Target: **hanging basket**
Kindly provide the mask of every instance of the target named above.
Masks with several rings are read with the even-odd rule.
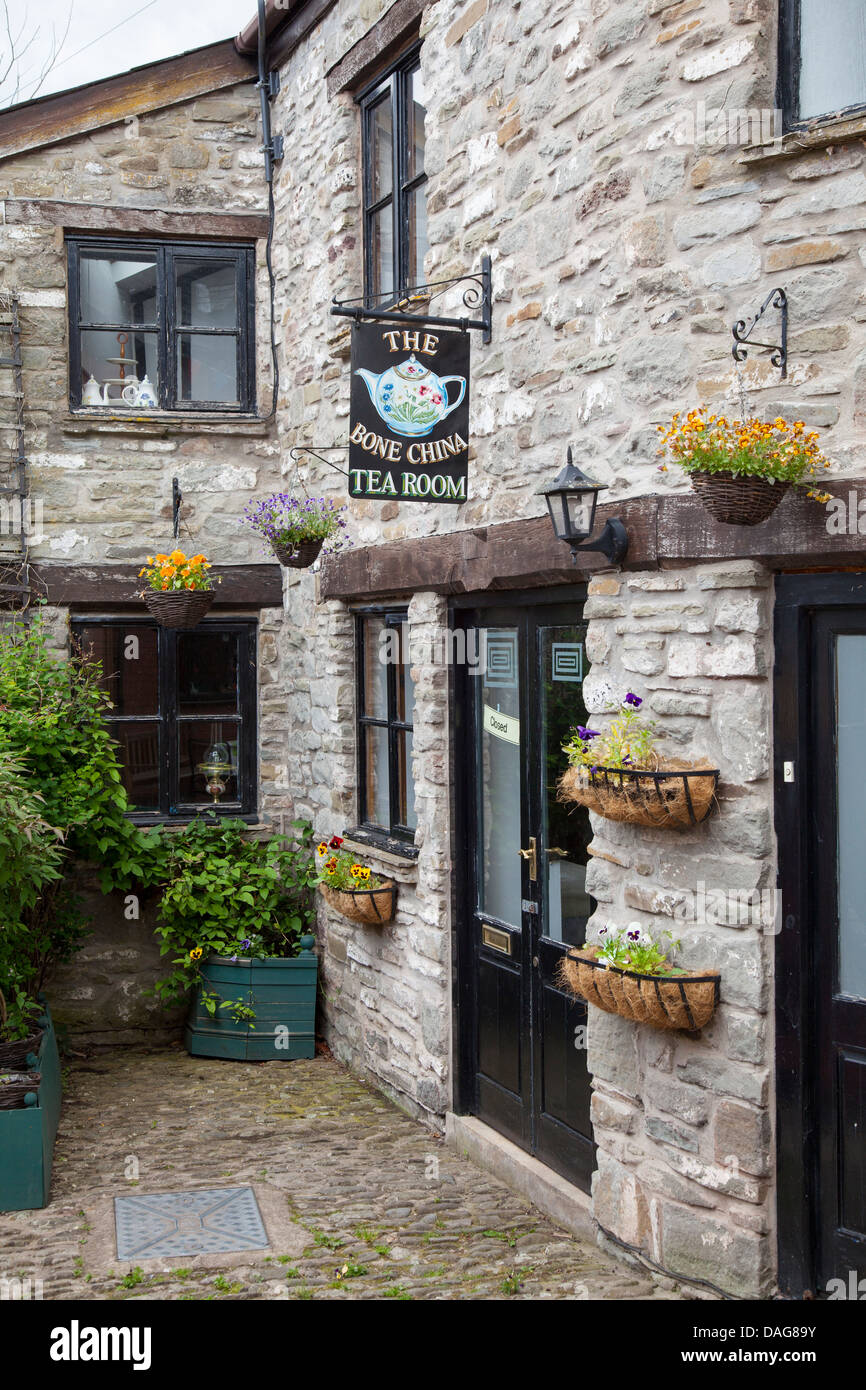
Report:
[[[322,896],[328,905],[350,920],[367,925],[384,925],[392,922],[396,909],[397,885],[393,880],[389,880],[376,889],[354,890],[339,890],[324,884],[319,885]]]
[[[38,1089],[41,1078],[40,1073],[32,1071],[24,1073],[10,1072],[4,1073],[0,1071],[0,1110],[22,1109],[28,1104],[27,1097],[35,1097],[28,1103],[33,1106],[38,1093]]]
[[[632,770],[599,766],[592,771],[582,766],[569,768],[559,780],[559,800],[578,804],[610,820],[655,828],[687,829],[703,821],[714,806],[719,770],[705,764],[663,762],[658,770]]]
[[[44,1030],[39,1029],[31,1036],[22,1040],[0,1043],[0,1072],[21,1070],[27,1065],[26,1060],[29,1054],[37,1055],[41,1044]]]
[[[720,974],[710,972],[691,972],[676,976],[651,976],[600,963],[596,958],[598,947],[587,947],[580,951],[572,950],[562,958],[557,969],[556,982],[565,990],[606,1012],[661,1029],[683,1029],[694,1032],[707,1025],[712,1017],[720,996]]]
[[[316,561],[323,547],[324,538],[304,541],[293,544],[282,544],[272,541],[272,549],[282,565],[294,568],[308,568]]]
[[[705,509],[716,521],[731,525],[752,526],[760,524],[770,516],[790,488],[790,482],[774,481],[762,477],[719,472],[710,473],[697,471],[688,473],[691,485]]]
[[[141,596],[147,608],[160,626],[170,629],[187,630],[195,628],[211,607],[215,597],[215,590],[188,590],[166,591],[145,589]]]

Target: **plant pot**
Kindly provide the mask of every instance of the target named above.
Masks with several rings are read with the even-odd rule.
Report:
[[[48,1203],[55,1140],[61,1108],[61,1073],[56,1037],[48,1012],[39,1022],[43,1029],[35,1067],[21,1069],[30,1072],[30,1083],[25,1095],[25,1103],[21,1108],[0,1109],[0,1211],[15,1211],[42,1208]],[[27,1096],[34,1098],[27,1104]]]
[[[384,925],[392,922],[396,909],[397,883],[389,879],[380,888],[361,890],[340,890],[325,884],[319,885],[322,896],[329,906],[350,920],[367,925]]]
[[[705,509],[716,521],[731,525],[752,526],[762,523],[770,516],[790,488],[790,483],[770,480],[758,476],[736,475],[729,472],[708,473],[698,471],[689,473],[691,485]]]
[[[324,542],[324,538],[299,542],[293,545],[284,545],[272,541],[272,549],[282,565],[294,568],[309,568],[315,561],[321,552]]]
[[[578,804],[611,820],[654,828],[686,829],[703,821],[709,814],[714,804],[719,771],[705,764],[667,761],[657,770],[629,770],[599,766],[593,772],[583,767],[572,767],[565,772],[559,782],[559,796],[561,800]]]
[[[595,946],[572,951],[562,958],[558,967],[557,983],[569,992],[606,1012],[661,1029],[682,1029],[695,1032],[710,1022],[719,999],[721,975],[711,972],[691,972],[676,976],[652,976],[600,963],[596,958],[599,948]]]
[[[23,1070],[28,1064],[28,1057],[36,1058],[43,1035],[43,1030],[39,1029],[28,1038],[18,1041],[0,1043],[0,1072]]]
[[[187,630],[195,628],[211,607],[215,597],[215,590],[193,590],[163,591],[145,589],[141,596],[147,608],[160,626],[171,629]]]
[[[233,962],[229,959],[213,956],[203,963],[201,971],[202,986],[196,991],[185,1033],[185,1046],[190,1055],[248,1061],[312,1059],[315,1055],[315,1016],[318,960],[311,948],[292,958],[255,958]],[[216,992],[223,1000],[239,1000],[256,1011],[253,1022],[235,1022],[226,1009],[218,1009],[212,1018],[202,1001],[202,988]]]
[[[0,1072],[0,1110],[20,1109],[38,1103],[38,1090],[41,1079],[39,1071],[30,1071],[22,1073],[11,1072],[7,1073]]]

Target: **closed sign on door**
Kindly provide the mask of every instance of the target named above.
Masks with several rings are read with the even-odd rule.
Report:
[[[511,744],[520,745],[520,723],[519,718],[501,713],[485,704],[483,708],[483,727],[486,732]]]

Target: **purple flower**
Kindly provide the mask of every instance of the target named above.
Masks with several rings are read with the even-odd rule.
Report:
[[[578,737],[583,741],[589,741],[600,736],[599,731],[594,731],[584,726],[578,726],[577,731]]]
[[[631,692],[628,692],[623,701],[624,705],[633,707],[635,710],[639,709],[643,702],[642,698],[637,696]]]
[[[627,936],[628,940],[636,942],[640,940],[641,934],[640,928],[636,928],[635,930],[627,932]]]
[[[608,930],[606,926],[599,929],[599,935],[602,936],[607,934]]]
[[[241,946],[241,950],[248,950],[251,945],[251,941],[248,937],[242,941]]]

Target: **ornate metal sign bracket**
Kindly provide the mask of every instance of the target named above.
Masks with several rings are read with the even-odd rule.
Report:
[[[787,377],[788,300],[784,290],[780,287],[773,290],[767,297],[758,312],[751,321],[740,320],[735,323],[732,330],[734,342],[732,353],[735,363],[745,361],[748,355],[744,344],[772,349],[771,363],[780,368],[782,380]],[[779,308],[781,317],[781,339],[779,343],[769,343],[751,339],[751,335],[768,307]]]
[[[481,258],[481,268],[479,272],[450,279],[413,286],[406,289],[395,303],[373,307],[365,296],[343,301],[333,300],[331,314],[346,316],[355,320],[372,319],[415,326],[426,326],[481,331],[484,345],[490,344],[492,333],[492,294],[491,257],[485,253]],[[464,306],[471,311],[480,310],[480,318],[431,316],[425,313],[414,314],[405,312],[414,302],[428,302],[453,286],[467,284],[462,297]]]

